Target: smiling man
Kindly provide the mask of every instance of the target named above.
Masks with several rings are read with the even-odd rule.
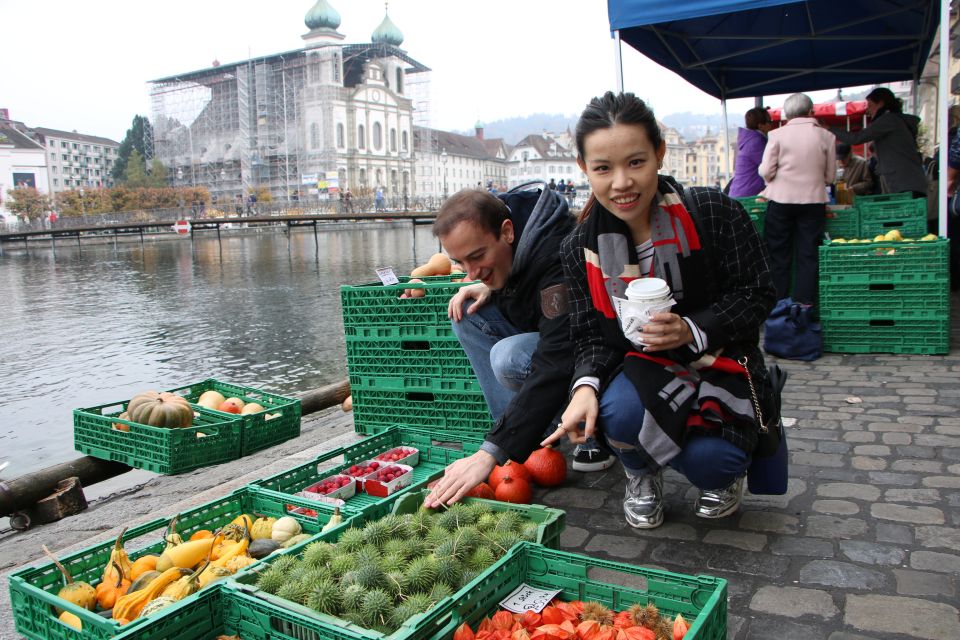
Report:
[[[575,227],[565,199],[539,182],[516,188],[496,196],[484,190],[470,189],[457,192],[444,203],[432,229],[451,259],[463,268],[469,279],[480,282],[462,287],[449,303],[448,313],[460,342],[470,360],[495,423],[479,452],[451,465],[427,501],[432,505],[454,502],[489,475],[494,466],[510,459],[522,462],[534,450],[568,399],[573,363],[568,320],[568,300],[559,255],[560,242]],[[589,457],[588,463],[613,464],[609,453],[597,449],[579,457]]]

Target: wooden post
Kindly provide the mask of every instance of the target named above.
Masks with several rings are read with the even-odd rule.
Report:
[[[60,482],[65,478],[76,477],[84,487],[113,477],[130,470],[130,466],[117,462],[107,461],[88,456],[84,456],[74,460],[56,465],[7,481],[0,482],[0,515],[9,515],[32,506],[56,491]]]
[[[350,394],[350,387],[349,380],[342,380],[342,381],[303,393],[300,397],[301,402],[302,414],[305,415],[317,412],[343,402]]]

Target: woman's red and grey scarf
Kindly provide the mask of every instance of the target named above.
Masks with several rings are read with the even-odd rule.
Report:
[[[716,292],[711,292],[704,276],[706,269],[715,268],[702,244],[696,223],[684,205],[681,197],[666,180],[661,180],[651,216],[651,236],[654,247],[653,266],[649,273],[640,273],[634,241],[626,224],[597,203],[584,223],[588,228],[585,256],[588,285],[593,306],[600,315],[601,330],[606,340],[625,346],[624,372],[635,386],[645,409],[638,443],[657,464],[664,465],[680,452],[690,434],[709,434],[723,437],[751,453],[756,441],[757,420],[744,367],[737,361],[742,355],[734,345],[698,355],[687,346],[664,352],[639,352],[624,338],[611,297],[624,298],[627,284],[636,278],[655,276],[667,282],[677,303],[672,311],[682,316],[709,305]]]

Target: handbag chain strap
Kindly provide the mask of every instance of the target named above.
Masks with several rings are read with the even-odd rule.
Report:
[[[748,366],[748,358],[744,355],[737,361],[744,369],[750,390],[752,404],[759,423],[759,429],[760,433],[765,434],[768,432],[768,428],[764,420],[758,397]]]

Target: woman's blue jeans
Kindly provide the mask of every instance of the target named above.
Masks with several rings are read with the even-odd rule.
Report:
[[[610,448],[618,456],[628,475],[642,475],[656,471],[657,465],[639,447],[639,436],[643,421],[645,410],[634,385],[624,374],[620,372],[603,392],[600,402],[599,426],[602,434]],[[694,436],[687,440],[680,454],[670,461],[669,465],[686,477],[693,485],[702,490],[715,490],[727,487],[738,477],[746,473],[751,458],[740,448],[720,437],[704,436]]]
[[[464,304],[461,322],[452,321],[453,330],[470,361],[493,419],[498,420],[530,372],[532,356],[539,342],[539,332],[522,333],[507,321],[496,305],[488,302],[472,314],[467,314],[466,309],[474,300],[469,300]]]

